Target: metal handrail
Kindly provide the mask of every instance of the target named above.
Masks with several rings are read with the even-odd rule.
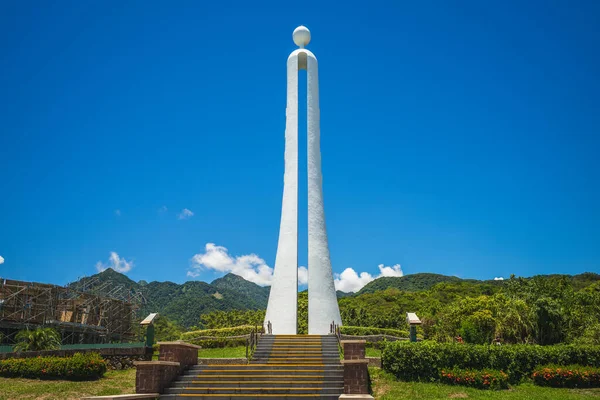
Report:
[[[344,352],[343,348],[341,344],[341,330],[340,325],[335,323],[335,321],[331,321],[333,322],[330,325],[330,334],[335,335],[338,343],[339,352],[343,359]]]
[[[246,341],[246,358],[249,362],[252,357],[258,343],[259,339],[262,334],[264,330],[264,327],[259,328],[258,326],[255,326],[250,334],[249,338]]]

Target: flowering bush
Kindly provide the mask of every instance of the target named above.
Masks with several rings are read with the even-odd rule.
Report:
[[[585,367],[578,365],[561,366],[551,365],[536,369],[532,374],[532,378],[535,384],[541,386],[576,388],[585,388],[600,387],[600,368]]]
[[[103,376],[107,369],[105,361],[96,353],[87,353],[85,354],[77,353],[70,357],[55,357],[17,358],[13,358],[4,360],[0,360],[0,376],[50,379],[86,380],[97,379]]]
[[[466,386],[481,389],[491,389],[496,390],[508,388],[508,375],[502,371],[494,370],[465,370],[457,368],[449,370],[441,370],[440,377],[440,382],[447,384]]]

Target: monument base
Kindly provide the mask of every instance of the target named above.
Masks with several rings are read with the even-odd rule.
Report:
[[[344,394],[340,395],[339,399],[351,399],[358,400],[356,399],[374,400],[374,397],[370,395],[366,394]]]

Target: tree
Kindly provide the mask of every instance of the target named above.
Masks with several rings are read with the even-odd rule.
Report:
[[[60,336],[56,330],[51,328],[38,328],[34,330],[23,330],[17,333],[15,338],[17,342],[15,347],[15,351],[29,351],[52,350],[58,349],[61,344]]]
[[[155,341],[171,341],[180,339],[180,337],[183,331],[183,328],[174,322],[165,317],[161,316],[154,321],[155,330]]]

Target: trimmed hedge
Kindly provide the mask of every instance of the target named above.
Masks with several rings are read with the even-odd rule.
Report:
[[[242,325],[237,327],[214,329],[208,329],[192,331],[186,332],[181,335],[181,340],[186,341],[198,337],[223,337],[238,336],[250,334],[255,327],[254,325]],[[259,330],[261,327],[259,325]]]
[[[246,346],[246,339],[227,339],[223,338],[225,339],[221,339],[199,340],[201,339],[186,340],[186,342],[196,345],[200,346],[205,349],[214,348],[220,348]]]
[[[386,335],[405,338],[409,338],[409,333],[404,330],[393,329],[387,328],[365,327],[351,326],[340,326],[341,334],[348,335],[360,336],[377,335]]]
[[[89,380],[97,379],[103,376],[107,369],[106,363],[98,353],[77,353],[70,357],[55,357],[15,358],[0,360],[0,376],[47,379]]]
[[[181,335],[181,340],[206,348],[219,348],[228,347],[245,346],[246,342],[246,338],[236,338],[230,339],[227,337],[249,335],[256,327],[253,325],[242,325],[237,327],[214,329],[209,329],[186,332]],[[211,337],[211,339],[203,339],[207,337]],[[261,326],[258,327],[260,330]]]
[[[485,369],[483,370],[466,370],[458,368],[452,368],[454,369],[446,370],[442,369],[440,375],[440,382],[452,385],[458,385],[482,389],[491,389],[493,390],[508,389],[508,375],[502,371]]]
[[[405,380],[436,381],[442,369],[450,369],[455,368],[480,370],[485,369],[492,369],[504,371],[508,374],[511,383],[516,383],[530,376],[537,367],[548,364],[565,365],[577,364],[587,366],[600,367],[600,346],[587,346],[565,345],[548,346],[526,345],[473,345],[424,341],[419,343],[401,342],[387,342],[382,353],[382,367],[400,379]]]
[[[545,386],[567,388],[593,388],[600,387],[600,368],[585,367],[578,365],[560,366],[551,365],[538,368],[533,372],[532,377],[534,384],[541,386]]]

